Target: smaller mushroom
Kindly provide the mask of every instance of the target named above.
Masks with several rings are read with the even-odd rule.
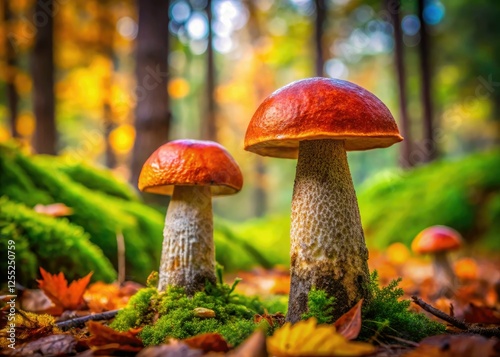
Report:
[[[439,288],[437,295],[451,297],[457,285],[457,279],[451,266],[448,259],[448,252],[459,249],[462,244],[462,237],[457,231],[449,227],[437,225],[425,229],[419,233],[413,241],[411,247],[413,252],[420,254],[429,254],[433,255],[434,280]]]
[[[207,281],[215,284],[215,254],[213,238],[213,219],[211,198],[215,195],[227,195],[236,193],[242,188],[243,178],[238,165],[228,152],[220,144],[210,141],[187,140],[176,140],[163,145],[150,156],[144,165],[140,174],[138,187],[142,191],[172,196],[169,205],[165,220],[164,237],[159,275],[158,290],[163,291],[170,285],[183,287],[189,296],[204,288]]]

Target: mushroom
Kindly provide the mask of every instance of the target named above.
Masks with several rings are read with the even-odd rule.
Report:
[[[189,296],[205,287],[206,281],[216,283],[213,233],[212,196],[235,194],[241,189],[243,181],[241,171],[233,158],[220,144],[209,141],[187,140],[175,140],[167,143],[158,148],[145,163],[140,174],[138,187],[141,191],[172,196],[169,205],[165,221],[164,236],[158,283],[158,291],[164,291],[169,285],[183,287]]]
[[[287,320],[295,323],[307,309],[308,294],[312,287],[323,290],[336,299],[335,317],[342,315],[362,298],[369,299],[368,285],[369,273],[367,264],[368,254],[364,238],[356,196],[347,161],[346,150],[364,150],[387,147],[402,140],[393,117],[385,105],[370,92],[352,83],[337,79],[311,78],[294,82],[276,91],[264,100],[251,119],[245,136],[245,149],[263,156],[282,158],[298,158],[292,202],[291,223],[291,284]]]
[[[457,279],[451,266],[448,259],[448,252],[459,249],[462,244],[462,237],[457,231],[449,227],[440,225],[436,225],[427,228],[422,231],[416,236],[411,245],[412,251],[418,254],[431,254],[433,258],[434,281],[439,288],[436,295],[451,297],[457,285]]]

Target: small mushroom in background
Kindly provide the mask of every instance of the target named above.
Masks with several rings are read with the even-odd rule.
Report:
[[[419,233],[413,241],[411,247],[413,252],[419,254],[429,254],[433,256],[433,261],[434,279],[435,283],[439,288],[436,295],[441,296],[451,297],[456,289],[457,283],[457,279],[448,259],[448,253],[460,248],[462,244],[462,236],[455,230],[446,226],[436,225],[425,229]]]
[[[238,165],[229,153],[220,144],[210,141],[186,140],[176,140],[163,145],[152,154],[143,166],[139,179],[139,187],[140,191],[172,196],[169,205],[165,220],[164,237],[159,275],[158,289],[163,292],[170,285],[183,287],[187,294],[191,295],[205,287],[206,281],[215,283],[215,254],[213,236],[212,196],[236,194],[242,187],[243,179]]]
[[[362,298],[369,300],[367,287],[369,282],[368,257],[356,196],[348,165],[346,151],[375,149],[387,147],[402,140],[395,121],[387,107],[374,95],[361,87],[343,80],[323,78],[311,78],[294,82],[276,91],[264,100],[251,119],[245,136],[245,149],[263,156],[294,159],[298,158],[292,202],[291,225],[291,286],[287,320],[296,323],[307,310],[308,294],[312,287],[326,291],[327,295],[336,297],[336,318],[346,312]]]

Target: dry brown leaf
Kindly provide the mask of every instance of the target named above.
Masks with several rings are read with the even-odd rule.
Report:
[[[67,206],[63,203],[55,203],[53,204],[46,205],[38,204],[34,206],[36,207],[33,208],[35,212],[46,215],[54,217],[59,217],[68,216],[73,214],[73,209]]]
[[[203,355],[203,351],[196,349],[191,349],[187,344],[174,340],[173,340],[168,344],[146,348],[137,354],[137,357],[162,357],[166,356],[171,357],[199,357]]]
[[[358,337],[360,332],[362,323],[361,316],[361,311],[363,300],[362,299],[346,313],[339,318],[334,324],[336,328],[338,333],[345,337],[348,340],[352,340]]]
[[[496,309],[484,306],[477,306],[471,302],[464,311],[464,318],[465,322],[470,323],[493,324],[500,324],[500,312]]]
[[[27,356],[31,355],[42,356],[65,356],[74,354],[75,352],[76,341],[74,337],[70,335],[58,334],[47,336],[36,340],[10,351],[6,350],[2,351],[2,354],[13,356]]]
[[[236,357],[268,357],[266,342],[266,337],[263,331],[259,329],[256,331],[248,338],[236,349],[227,354],[227,356]]]
[[[279,357],[290,357],[307,356],[311,357],[318,356],[363,356],[371,353],[375,351],[375,347],[367,343],[348,341],[345,337],[338,333],[333,325],[318,325],[315,317],[299,322],[293,325],[286,323],[283,327],[279,329],[270,337],[267,340],[268,351],[271,355]]]
[[[88,321],[87,326],[91,336],[86,342],[95,352],[95,354],[104,354],[109,355],[117,352],[136,353],[142,350],[144,346],[141,340],[135,336],[142,330],[138,329],[135,329],[124,332],[119,332],[98,322],[92,321]]]
[[[206,333],[191,337],[181,341],[186,344],[190,347],[194,349],[198,349],[205,352],[225,352],[229,351],[229,346],[223,336],[217,333]]]
[[[404,355],[404,357],[490,357],[498,356],[500,353],[500,342],[495,339],[490,339],[477,335],[438,335],[423,339],[417,348]]]
[[[55,307],[53,314],[60,314],[66,310],[77,310],[84,304],[83,295],[92,275],[92,272],[80,279],[72,281],[68,287],[68,283],[62,272],[58,274],[53,275],[49,273],[42,268],[39,268],[43,279],[37,280],[40,289],[42,289],[49,299],[54,303]]]

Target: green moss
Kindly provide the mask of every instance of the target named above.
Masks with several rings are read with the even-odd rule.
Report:
[[[409,310],[410,300],[400,300],[404,293],[402,289],[397,287],[401,279],[395,280],[385,287],[379,287],[377,271],[371,273],[370,289],[372,297],[371,302],[362,308],[362,329],[360,335],[360,339],[367,339],[376,334],[385,334],[394,336],[413,341],[419,341],[425,337],[439,334],[445,332],[445,325],[439,323],[429,319],[424,314],[414,312]]]
[[[372,297],[371,301],[362,307],[362,328],[360,334],[359,339],[366,340],[375,335],[379,335],[379,340],[384,334],[391,335],[413,341],[419,341],[425,337],[442,333],[446,330],[444,325],[431,320],[423,314],[414,312],[409,310],[410,300],[400,300],[403,295],[403,290],[397,287],[400,279],[392,281],[388,286],[380,288],[376,271],[371,276],[369,288]],[[312,317],[316,317],[320,323],[332,323],[332,317],[335,306],[333,298],[329,298],[323,290],[311,290],[308,297],[308,312],[302,316],[303,320]]]
[[[254,315],[264,313],[265,306],[256,298],[251,298],[233,293],[235,285],[217,284],[216,286],[208,285],[204,291],[196,293],[193,297],[188,297],[182,288],[171,287],[164,293],[158,293],[155,289],[149,288],[142,290],[132,298],[127,307],[117,315],[111,326],[120,331],[124,331],[134,327],[143,327],[140,337],[146,345],[155,345],[163,343],[168,338],[182,339],[203,333],[214,332],[220,333],[229,343],[235,346],[239,344],[255,330],[258,325],[254,323]],[[198,316],[195,309],[202,308],[213,310],[216,315],[212,318],[206,318]],[[155,322],[154,318],[160,316]]]
[[[53,274],[62,271],[69,280],[81,277],[93,271],[93,281],[100,280],[110,282],[116,278],[116,274],[111,264],[99,248],[90,243],[88,234],[84,232],[82,228],[71,224],[66,219],[57,219],[39,214],[22,204],[11,201],[4,197],[0,201],[0,240],[3,247],[2,252],[7,252],[6,245],[9,240],[15,240],[16,265],[21,268],[17,270],[16,281],[25,286],[32,286],[38,274],[38,268],[42,267]],[[7,259],[4,255],[0,261],[0,270],[7,271]],[[6,276],[2,275],[2,283],[5,283]]]
[[[320,324],[327,323],[332,323],[333,318],[333,314],[335,303],[335,297],[329,297],[324,290],[317,290],[314,288],[309,292],[308,299],[308,309],[307,313],[303,314],[301,319],[307,319],[313,317],[315,317]]]
[[[451,162],[441,161],[406,172],[376,179],[361,189],[358,198],[363,225],[369,246],[381,249],[395,242],[402,242],[408,245],[419,232],[427,227],[438,224],[450,226],[458,230],[469,243],[478,243],[484,247],[499,247],[495,241],[500,233],[500,227],[489,218],[495,209],[492,199],[500,193],[500,151],[476,154],[463,159]]]
[[[88,234],[92,243],[99,247],[113,264],[117,267],[117,248],[116,237],[118,232],[122,232],[125,240],[126,270],[127,279],[143,282],[151,271],[158,268],[162,242],[163,216],[155,210],[141,204],[125,184],[114,182],[110,173],[86,167],[79,170],[61,162],[62,159],[46,156],[27,156],[15,147],[0,144],[0,194],[31,207],[38,203],[47,204],[61,201],[73,209],[74,214],[66,218],[74,225],[82,227]],[[57,258],[65,253],[64,249],[53,249]],[[89,184],[89,188],[82,184]],[[58,244],[54,240],[53,245]]]
[[[117,179],[110,170],[96,168],[84,162],[69,162],[64,157],[58,158],[43,156],[38,156],[37,159],[41,162],[45,161],[49,165],[69,176],[74,182],[77,182],[90,189],[105,193],[110,196],[114,196],[129,201],[138,201],[138,197],[130,185]]]

